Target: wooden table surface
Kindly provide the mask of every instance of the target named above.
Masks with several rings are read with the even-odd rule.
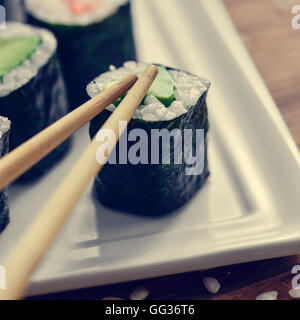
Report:
[[[300,30],[296,31],[291,28],[291,7],[299,1],[291,0],[224,0],[237,27],[256,64],[281,111],[284,118],[298,146],[300,146]],[[278,299],[283,300],[291,299],[288,293],[292,286],[292,280],[294,276],[291,272],[293,266],[300,265],[300,256],[284,258],[219,268],[205,272],[196,272],[147,280],[64,293],[42,297],[46,299],[102,299],[106,297],[118,297],[124,299],[129,299],[131,293],[138,288],[146,288],[149,292],[149,299],[216,299],[226,300],[231,299],[252,300],[262,293],[276,290],[279,294]],[[221,289],[218,295],[214,296],[208,293],[201,283],[204,276],[214,276],[221,282]]]

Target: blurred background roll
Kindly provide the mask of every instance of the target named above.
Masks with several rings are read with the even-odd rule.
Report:
[[[77,107],[88,99],[85,89],[86,84],[100,74],[106,71],[110,65],[121,66],[124,61],[131,60],[136,58],[132,26],[131,9],[130,1],[126,0],[49,0],[45,1],[35,0],[26,0],[25,2],[28,13],[28,22],[49,29],[54,33],[58,40],[59,47],[59,51],[72,108]]]
[[[34,27],[17,22],[8,22],[5,29],[0,34],[0,115],[7,117],[11,120],[12,124],[10,143],[10,150],[15,148],[53,123],[66,114],[68,110],[68,103],[66,95],[64,82],[61,73],[60,65],[56,55],[57,46],[57,42],[52,33],[47,30]],[[25,174],[23,179],[32,179],[37,177],[44,173],[51,167],[65,154],[68,149],[69,142],[65,142],[39,163]]]

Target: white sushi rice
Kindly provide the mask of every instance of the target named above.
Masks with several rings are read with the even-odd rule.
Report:
[[[103,0],[99,1],[99,6],[95,9],[82,14],[74,14],[67,3],[63,0],[49,0],[45,1],[37,0],[24,0],[28,11],[36,18],[44,22],[62,25],[77,26],[85,26],[91,24],[100,22],[117,12],[118,8],[128,2],[128,0]]]
[[[291,289],[289,292],[290,297],[294,298],[295,299],[300,299],[300,286],[299,288]]]
[[[43,29],[37,28],[17,22],[8,22],[5,30],[0,33],[0,39],[6,39],[20,37],[27,37],[36,35],[41,37],[41,43],[31,57],[25,61],[20,65],[4,76],[2,82],[0,80],[0,97],[3,97],[18,89],[30,81],[34,77],[35,77],[40,69],[46,64],[56,51],[57,46],[57,42],[54,36],[48,31]]]
[[[130,300],[137,300],[135,301],[141,300],[145,300],[149,295],[149,290],[146,288],[139,288],[137,289],[133,292],[132,292],[130,296]]]
[[[205,93],[211,84],[206,80],[182,71],[169,70],[169,72],[173,77],[176,89],[175,92],[175,100],[168,108],[155,97],[150,95],[146,97],[145,104],[140,106],[137,110],[134,116],[134,119],[138,119],[150,122],[163,121],[170,121],[188,112],[191,107],[197,104],[200,97]],[[139,63],[132,61],[124,63],[124,66],[118,69],[110,68],[110,71],[103,74],[88,85],[87,90],[90,97],[94,97],[104,90],[108,81],[116,81],[124,77],[130,73],[134,72],[138,74],[142,73],[148,65],[144,63]],[[117,108],[113,105],[111,105],[106,109],[112,112]]]
[[[10,129],[11,125],[11,123],[9,119],[4,117],[0,116],[0,140],[1,140],[4,134]]]
[[[205,286],[206,290],[212,294],[217,294],[220,290],[221,289],[221,285],[219,281],[215,278],[211,277],[205,277],[203,280],[203,285]]]
[[[276,291],[272,291],[270,292],[266,292],[261,294],[256,297],[256,300],[260,300],[264,301],[271,300],[277,300],[278,296],[278,292]]]

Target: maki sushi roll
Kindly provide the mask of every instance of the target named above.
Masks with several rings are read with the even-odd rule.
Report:
[[[12,127],[10,139],[10,150],[14,149],[66,114],[68,109],[68,105],[66,97],[64,84],[61,73],[56,54],[57,43],[54,37],[49,31],[16,22],[8,22],[5,30],[0,33],[0,115],[9,118],[12,123]],[[30,179],[38,177],[50,168],[57,160],[63,156],[68,149],[69,140],[59,147],[24,175],[23,180],[27,178]]]
[[[26,0],[26,4],[28,12],[28,21],[33,24],[41,26],[50,29],[55,35],[58,40],[59,46],[59,52],[63,67],[64,75],[70,96],[71,104],[73,108],[78,106],[85,102],[88,97],[85,90],[86,83],[90,82],[97,76],[107,70],[111,64],[117,66],[121,66],[123,62],[130,60],[134,60],[136,56],[132,26],[131,10],[130,1],[126,0],[49,0],[45,1],[35,0]]]
[[[0,158],[4,156],[8,151],[9,149],[9,131],[10,133],[11,122],[6,118],[0,116]],[[9,210],[8,205],[7,194],[5,190],[4,192],[0,192],[0,234],[4,229],[9,221]]]
[[[209,127],[206,97],[211,82],[188,73],[159,65],[159,73],[142,104],[137,110],[125,133],[121,138],[114,152],[95,181],[94,188],[97,199],[105,206],[110,208],[140,215],[153,216],[158,216],[170,213],[186,204],[204,185],[209,175],[207,156],[207,135]],[[126,62],[123,67],[105,73],[101,75],[88,85],[87,90],[91,97],[95,96],[113,83],[132,71],[140,75],[147,66],[145,63]],[[92,139],[101,127],[122,100],[119,99],[91,122],[90,129],[90,135]]]

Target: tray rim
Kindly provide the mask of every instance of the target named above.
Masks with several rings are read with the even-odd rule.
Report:
[[[77,271],[68,272],[50,277],[34,278],[30,289],[27,295],[32,296],[83,288],[93,287],[98,283],[102,285],[132,281],[166,275],[199,270],[200,259],[204,269],[229,265],[234,264],[274,258],[271,250],[275,245],[278,250],[276,257],[282,257],[296,253],[300,246],[300,235],[294,232],[287,240],[285,236],[284,232],[281,237],[270,238],[269,241],[264,240],[263,244],[256,243],[256,247],[261,251],[254,256],[246,257],[245,252],[249,251],[249,245],[239,246],[235,248],[231,248],[210,254],[204,253],[182,258],[168,260],[161,262],[154,262],[146,264],[141,262],[134,267],[128,266],[101,271],[98,268],[84,269]],[[223,20],[222,28],[216,24],[216,29],[226,41],[226,45],[235,59],[244,75],[248,79],[250,84],[265,107],[271,119],[280,133],[300,169],[300,154],[287,126],[278,110],[274,101],[248,52],[239,36],[223,3],[218,0],[203,1],[199,0],[209,15],[214,16],[216,20]],[[202,259],[205,255],[206,260],[204,264]],[[229,262],[228,253],[232,255]],[[220,256],[224,259],[220,264]]]

